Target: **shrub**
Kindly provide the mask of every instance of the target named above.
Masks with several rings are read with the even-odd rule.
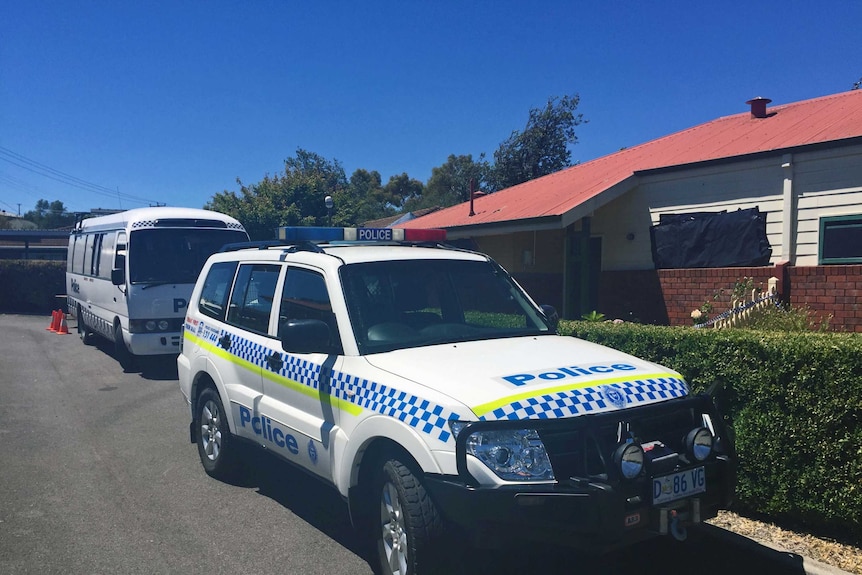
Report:
[[[684,374],[694,393],[704,391],[715,383],[721,384],[714,397],[735,434],[740,463],[736,502],[740,510],[763,514],[787,523],[803,525],[821,534],[848,539],[858,545],[862,540],[862,379],[862,338],[855,334],[796,332],[770,332],[746,329],[701,330],[627,324],[616,325],[563,321],[559,332],[613,347],[651,361],[661,363]]]
[[[59,300],[56,296],[65,294],[65,261],[25,260],[0,260],[0,312],[9,313],[48,313],[53,310],[65,307],[65,298]]]

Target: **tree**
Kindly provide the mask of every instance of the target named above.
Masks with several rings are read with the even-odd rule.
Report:
[[[239,179],[240,193],[225,191],[215,195],[205,208],[228,214],[241,221],[253,240],[273,239],[279,226],[292,226],[327,225],[330,218],[324,200],[327,195],[332,195],[338,208],[339,200],[344,200],[344,209],[349,209],[351,205],[345,173],[339,162],[327,160],[320,155],[298,148],[295,156],[285,160],[285,174],[272,176],[266,175],[260,183],[245,186]],[[332,218],[334,224],[336,220],[337,209]]]
[[[438,206],[447,207],[469,200],[470,180],[474,180],[476,184],[476,189],[484,189],[488,187],[488,180],[490,169],[488,162],[484,160],[484,154],[480,155],[478,162],[474,162],[471,154],[455,156],[450,154],[445,164],[438,167],[432,168],[432,173],[421,196],[408,199],[404,206],[405,211],[414,211],[419,209]]]
[[[384,188],[385,199],[387,203],[395,208],[395,211],[401,211],[407,203],[414,199],[422,197],[424,190],[424,184],[420,181],[409,177],[406,172],[396,176],[391,176],[389,181]]]
[[[384,188],[382,184],[382,178],[379,172],[362,169],[357,169],[350,178],[349,187],[351,199],[355,204],[353,223],[361,223],[393,215],[397,209],[391,203],[390,194]]]
[[[25,213],[23,219],[33,222],[40,229],[54,229],[73,226],[75,222],[75,215],[67,211],[62,201],[56,200],[49,203],[47,200],[41,199],[37,202],[34,210]]]
[[[571,153],[568,146],[577,143],[575,127],[585,122],[582,115],[575,113],[580,97],[576,94],[571,96],[551,97],[544,109],[532,108],[524,132],[513,131],[509,138],[500,144],[499,148],[494,153],[494,165],[491,171],[490,184],[491,192],[513,186],[558,171],[571,165]]]

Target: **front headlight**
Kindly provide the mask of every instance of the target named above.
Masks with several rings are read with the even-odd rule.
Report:
[[[471,432],[466,441],[466,451],[477,458],[503,480],[516,481],[545,481],[554,479],[554,475],[547,452],[536,429],[500,429],[498,430],[478,430]],[[466,424],[461,422],[449,422],[456,437]]]

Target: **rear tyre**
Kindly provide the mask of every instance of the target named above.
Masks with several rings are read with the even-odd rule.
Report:
[[[86,345],[92,345],[94,335],[92,331],[90,331],[83,318],[81,306],[78,306],[76,315],[77,322],[77,332],[82,342]]]
[[[436,571],[435,547],[442,534],[442,523],[438,511],[419,478],[411,469],[397,459],[389,459],[384,462],[377,475],[373,491],[379,499],[378,523],[375,528],[378,556],[383,575],[425,575]]]
[[[228,480],[236,477],[239,465],[239,444],[230,432],[227,416],[223,404],[217,391],[209,387],[204,389],[197,400],[194,423],[198,426],[196,430],[197,447],[201,462],[207,474],[219,480]]]
[[[127,372],[133,370],[135,366],[135,357],[127,347],[123,339],[122,328],[118,321],[114,326],[114,355],[123,369]]]

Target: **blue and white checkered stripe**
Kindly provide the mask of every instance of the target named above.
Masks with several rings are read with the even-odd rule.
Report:
[[[393,417],[422,432],[436,437],[444,443],[450,439],[451,433],[447,423],[449,419],[459,419],[457,414],[427,400],[392,387],[334,370],[330,380],[331,394],[339,400],[352,403],[362,408]],[[319,390],[322,366],[289,354],[281,354],[284,362],[279,375],[315,390]],[[273,351],[263,346],[225,331],[232,337],[230,352],[240,358],[264,369],[269,369],[265,361]]]
[[[231,338],[231,345],[229,351],[239,358],[258,366],[262,366],[268,353],[267,347],[257,344],[246,339],[237,337],[228,333]]]
[[[562,391],[514,401],[507,405],[497,408],[479,419],[486,420],[550,419],[594,413],[620,408],[611,404],[606,398],[603,387],[612,387],[621,392],[626,399],[624,407],[630,407],[683,396],[688,394],[688,388],[683,379],[666,377],[611,384]]]
[[[442,407],[427,400],[392,387],[339,372],[334,372],[332,380],[333,393],[339,398],[355,404],[365,409],[393,417],[420,431],[436,437],[443,442],[448,441],[451,435],[447,422],[451,419],[459,419],[458,414],[447,410]],[[345,393],[348,389],[352,393]]]

